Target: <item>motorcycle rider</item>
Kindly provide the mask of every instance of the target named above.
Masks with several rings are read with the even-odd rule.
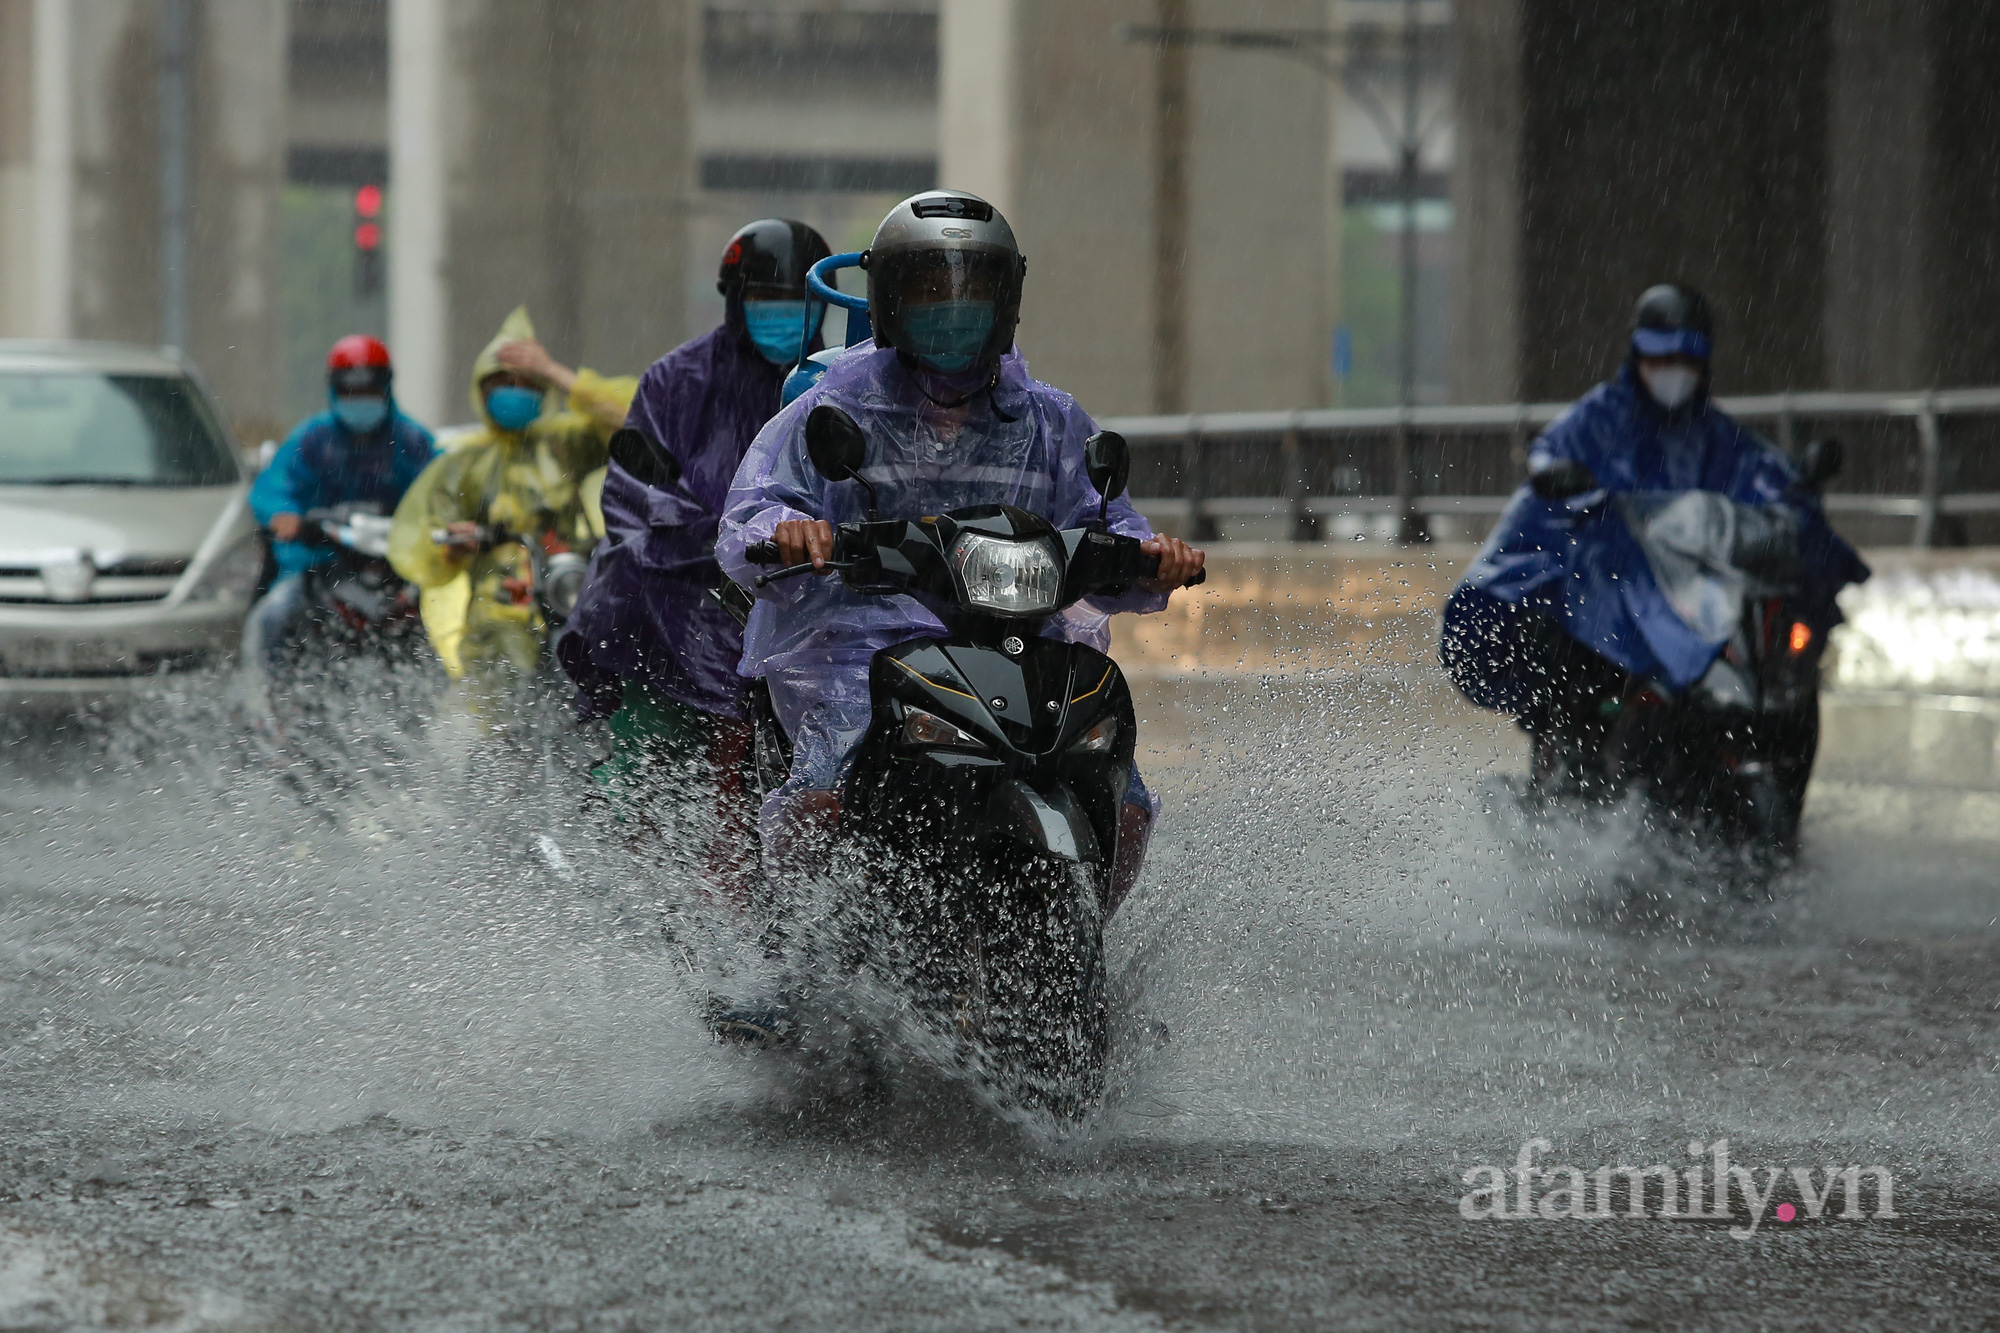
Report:
[[[433,437],[424,427],[398,410],[392,391],[393,365],[388,347],[373,337],[356,333],[335,341],[327,356],[328,408],[300,422],[256,480],[249,494],[250,509],[272,537],[277,578],[247,616],[242,655],[247,670],[268,672],[282,650],[290,626],[303,609],[303,572],[333,559],[333,548],[301,541],[305,514],[314,509],[353,503],[373,503],[389,514],[437,452]]]
[[[1799,578],[1815,635],[1822,636],[1841,618],[1833,594],[1868,574],[1850,546],[1831,531],[1817,498],[1796,488],[1797,472],[1784,454],[1715,406],[1710,397],[1713,321],[1707,301],[1691,288],[1664,283],[1645,290],[1636,306],[1626,360],[1618,376],[1594,388],[1542,432],[1529,453],[1528,475],[1446,608],[1440,654],[1455,683],[1473,703],[1512,713],[1534,742],[1534,774],[1539,783],[1567,784],[1607,736],[1616,701],[1633,679],[1656,682],[1674,694],[1705,674],[1728,637],[1691,620],[1661,587],[1634,532],[1623,524],[1589,526],[1611,496],[1640,492],[1693,494],[1709,530],[1727,537],[1713,559],[1771,579]]]
[[[1094,520],[1100,499],[1086,477],[1084,445],[1095,425],[1069,395],[1033,379],[1014,341],[1026,265],[1008,223],[989,203],[963,192],[932,191],[904,200],[884,218],[865,259],[874,345],[852,348],[759,433],[731,486],[716,552],[725,573],[747,588],[759,570],[745,556],[751,543],[775,541],[783,565],[810,561],[822,571],[833,552],[835,522],[863,518],[867,501],[858,484],[828,482],[811,467],[805,445],[805,418],[815,406],[829,402],[847,411],[867,435],[869,458],[863,472],[884,515],[928,514],[985,502],[1014,504],[1066,528]],[[913,637],[944,632],[940,621],[913,598],[859,596],[835,578],[809,577],[769,584],[759,591],[746,636],[742,672],[765,678],[775,712],[793,740],[794,758],[788,781],[765,802],[760,821],[766,862],[778,876],[810,868],[839,821],[839,785],[872,718],[868,666],[876,650]],[[1122,495],[1108,506],[1111,529],[1139,538],[1160,561],[1158,575],[1117,601],[1086,599],[1049,623],[1048,635],[1104,649],[1112,612],[1164,610],[1171,592],[1203,567],[1203,553],[1176,539],[1158,536]],[[1109,910],[1136,878],[1158,804],[1134,777],[1122,816]]]
[[[523,306],[512,312],[474,362],[471,400],[482,427],[437,458],[408,490],[397,509],[389,543],[390,560],[400,574],[423,589],[425,626],[450,675],[467,679],[482,707],[532,674],[540,659],[546,629],[519,544],[481,545],[481,529],[501,529],[569,547],[587,546],[597,535],[588,504],[590,478],[606,461],[607,440],[624,418],[637,383],[560,365],[536,340],[529,315]]]
[[[751,826],[742,768],[750,744],[743,679],[735,670],[742,655],[742,630],[710,592],[724,582],[713,548],[731,480],[756,434],[777,409],[785,371],[800,359],[802,345],[820,348],[816,326],[807,344],[806,273],[831,251],[819,233],[800,221],[762,218],[739,229],[724,250],[717,285],[726,302],[723,324],[662,356],[642,375],[626,423],[659,444],[679,464],[680,480],[670,486],[649,486],[612,461],[601,496],[605,530],[573,614],[556,643],[557,657],[579,687],[583,720],[607,716],[616,751],[609,768],[623,773],[651,758],[695,757],[718,793],[718,826],[710,862],[724,876],[750,844]]]

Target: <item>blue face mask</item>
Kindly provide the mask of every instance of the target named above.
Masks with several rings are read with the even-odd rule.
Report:
[[[904,307],[902,318],[909,350],[923,364],[943,374],[957,374],[971,367],[995,326],[996,312],[994,302],[955,300]]]
[[[491,390],[485,398],[487,410],[495,426],[504,431],[519,431],[524,429],[541,415],[543,395],[536,390],[510,385]]]
[[[806,317],[806,302],[802,300],[746,300],[743,304],[744,318],[749,336],[762,356],[774,365],[788,366],[798,361]]]
[[[332,411],[343,427],[351,433],[361,435],[372,434],[388,418],[389,408],[386,398],[374,396],[335,396],[332,403]]]

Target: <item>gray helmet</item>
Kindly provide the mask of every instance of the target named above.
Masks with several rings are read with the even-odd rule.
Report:
[[[869,276],[869,313],[877,346],[892,347],[905,359],[953,375],[975,372],[989,380],[1014,340],[1026,266],[1007,220],[987,202],[964,191],[929,191],[902,201],[885,217],[861,263]]]

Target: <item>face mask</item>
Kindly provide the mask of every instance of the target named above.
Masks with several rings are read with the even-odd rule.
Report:
[[[543,396],[539,391],[512,385],[494,389],[486,395],[487,410],[495,426],[504,431],[521,431],[541,415]]]
[[[1671,412],[1685,404],[1694,394],[1700,383],[1700,372],[1692,367],[1675,364],[1657,368],[1642,368],[1640,374],[1650,394],[1660,406]]]
[[[335,396],[332,407],[335,416],[349,432],[360,435],[372,434],[387,418],[389,409],[385,398],[372,396]]]
[[[996,318],[995,304],[989,301],[945,301],[905,307],[902,318],[909,351],[928,367],[943,374],[956,374],[971,367],[992,332]]]
[[[806,302],[786,300],[746,300],[743,305],[746,326],[750,337],[761,355],[774,365],[787,366],[798,361],[806,317]]]

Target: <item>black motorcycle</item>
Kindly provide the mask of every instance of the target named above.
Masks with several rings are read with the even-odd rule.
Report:
[[[304,515],[299,541],[332,550],[332,558],[307,570],[303,576],[303,604],[288,643],[296,657],[370,656],[391,661],[404,661],[422,640],[418,589],[395,572],[387,557],[391,519],[370,503],[352,503],[309,511]]]
[[[1082,1114],[1100,1095],[1108,1040],[1102,935],[1136,735],[1131,693],[1116,664],[1102,652],[1040,636],[1048,619],[1085,596],[1121,594],[1159,568],[1137,539],[1109,532],[1102,507],[1095,525],[1060,531],[1038,515],[1004,505],[969,507],[934,516],[880,521],[861,469],[866,443],[860,427],[841,409],[821,404],[807,418],[811,464],[830,481],[852,481],[869,492],[870,521],[839,525],[831,566],[856,593],[916,596],[946,624],[946,634],[914,638],[877,652],[869,670],[874,716],[846,782],[834,862],[859,878],[866,920],[858,962],[911,998],[926,1026],[950,1042],[1006,1101],[1068,1114]],[[1122,492],[1130,463],[1123,438],[1107,431],[1088,441],[1088,474],[1106,502]],[[763,781],[782,781],[789,756],[766,708]],[[809,563],[759,575],[756,584],[810,573]],[[776,545],[763,542],[749,551],[753,563],[776,564]]]
[[[1715,842],[1739,856],[1748,871],[1737,887],[1756,893],[1796,855],[1802,809],[1819,739],[1819,668],[1826,646],[1827,615],[1801,598],[1796,569],[1776,573],[1767,568],[1742,576],[1733,633],[1706,675],[1676,696],[1625,672],[1569,717],[1560,734],[1537,736],[1529,793],[1539,800],[1574,794],[1613,801],[1636,789],[1647,798],[1657,824]],[[1815,493],[1838,472],[1843,458],[1838,440],[1810,443],[1801,456],[1799,489]],[[1566,463],[1534,480],[1544,498],[1565,498],[1597,488],[1581,464]]]
[[[348,789],[358,773],[394,764],[408,738],[421,733],[423,684],[430,672],[403,669],[426,659],[429,649],[420,616],[419,589],[396,573],[387,557],[391,518],[364,502],[310,510],[303,515],[298,541],[329,550],[331,556],[301,575],[301,602],[269,664],[270,677],[253,713],[253,727],[278,747],[273,754],[285,781],[315,808],[330,795]]]

